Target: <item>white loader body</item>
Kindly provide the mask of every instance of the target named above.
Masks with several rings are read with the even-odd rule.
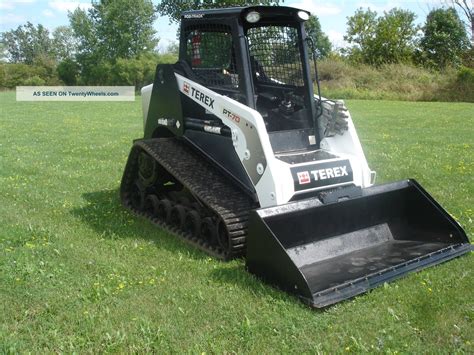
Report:
[[[340,186],[355,185],[364,188],[373,185],[376,173],[369,168],[349,112],[343,107],[348,127],[342,134],[326,137],[321,140],[320,149],[336,157],[297,164],[290,164],[278,158],[272,148],[264,120],[259,112],[233,99],[215,92],[178,74],[175,74],[180,92],[190,98],[220,120],[231,129],[234,148],[249,177],[254,185],[258,198],[261,207],[270,207],[287,203],[296,195]],[[148,109],[153,85],[148,85],[142,89],[142,104],[145,123],[148,115]],[[335,103],[323,100],[323,115],[330,116],[333,112]]]

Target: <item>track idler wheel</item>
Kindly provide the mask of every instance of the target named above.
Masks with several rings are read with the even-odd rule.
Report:
[[[180,204],[176,204],[171,210],[170,217],[170,224],[177,227],[184,230],[186,213],[186,208]]]
[[[138,172],[141,183],[146,187],[150,186],[154,184],[156,180],[156,161],[148,154],[144,152],[140,152],[138,159]]]
[[[144,210],[145,206],[146,198],[145,190],[138,181],[131,185],[130,194],[130,200],[133,207],[134,208],[140,211]]]
[[[198,212],[194,210],[188,210],[185,217],[184,228],[185,232],[192,235],[194,237],[199,237],[200,233],[201,225],[201,218]]]

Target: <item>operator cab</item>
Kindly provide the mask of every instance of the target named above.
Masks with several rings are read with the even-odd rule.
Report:
[[[282,152],[315,149],[319,146],[318,131],[315,127],[317,113],[308,58],[308,50],[305,39],[304,23],[309,17],[309,12],[287,7],[271,7],[257,6],[253,7],[184,12],[182,16],[180,60],[175,67],[184,75],[216,92],[230,97],[256,110],[262,115],[275,153]],[[196,112],[200,112],[200,118],[209,120],[204,109],[189,101],[189,113],[196,116]]]

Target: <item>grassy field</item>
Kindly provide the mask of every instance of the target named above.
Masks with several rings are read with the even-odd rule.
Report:
[[[246,272],[242,260],[225,263],[212,259],[123,209],[118,200],[118,186],[132,139],[140,137],[142,126],[139,100],[133,103],[17,103],[12,92],[0,94],[0,352],[124,352],[139,351],[211,353],[216,352],[310,352],[455,353],[474,353],[474,258],[472,254],[410,276],[323,311],[311,310],[294,298],[265,285]],[[348,101],[371,167],[378,171],[378,182],[414,177],[462,224],[472,239],[474,228],[474,104],[420,103],[377,101]]]

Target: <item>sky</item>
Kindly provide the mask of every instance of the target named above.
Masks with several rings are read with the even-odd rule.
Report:
[[[281,5],[301,8],[309,11],[313,14],[318,16],[323,30],[329,37],[334,47],[339,48],[344,46],[343,36],[346,30],[347,17],[353,15],[357,8],[369,8],[381,13],[395,7],[411,10],[417,15],[417,24],[423,24],[427,15],[431,9],[443,6],[448,1],[444,0],[322,0],[286,0],[280,1]],[[51,31],[56,27],[62,25],[68,25],[68,11],[72,11],[78,7],[85,9],[90,7],[90,1],[84,0],[0,0],[0,32],[7,31],[15,28],[29,21],[36,25],[40,23]],[[177,24],[171,24],[168,17],[160,17],[155,22],[154,26],[160,39],[159,50],[164,51],[169,44],[176,41]],[[155,0],[155,4],[159,2]]]

